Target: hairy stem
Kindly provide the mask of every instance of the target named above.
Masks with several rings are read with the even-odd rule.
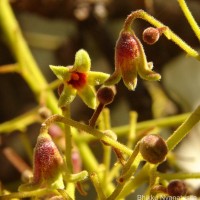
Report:
[[[143,10],[139,10],[132,12],[127,18],[124,25],[124,29],[127,30],[131,28],[131,26],[135,19],[141,18],[142,19],[148,22],[158,28],[162,27],[166,27],[165,25],[147,13]],[[164,35],[170,40],[171,40],[188,54],[193,57],[200,60],[200,56],[199,56],[198,52],[191,47],[178,36],[170,29],[167,27],[166,31],[163,32]]]
[[[93,128],[87,125],[83,124],[80,123],[71,119],[68,119],[56,114],[50,117],[43,123],[41,128],[40,130],[41,134],[43,132],[47,132],[48,129],[51,124],[51,123],[60,122],[76,128],[93,135],[94,136],[111,146],[122,151],[124,153],[130,156],[132,154],[132,150],[129,149],[124,145],[110,138],[101,132],[96,129]]]

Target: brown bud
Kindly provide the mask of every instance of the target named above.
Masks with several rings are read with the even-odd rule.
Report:
[[[112,103],[112,102],[114,99],[114,97],[116,93],[115,87],[114,86],[108,87],[107,86],[105,87],[100,88],[97,92],[97,98],[101,104],[106,105]]]
[[[151,45],[157,42],[160,36],[159,30],[156,28],[150,27],[146,29],[143,31],[143,41],[150,45]]]
[[[146,28],[143,32],[143,41],[150,45],[151,45],[157,42],[162,34],[167,28],[168,27],[153,28],[155,27],[150,27]]]
[[[175,197],[184,196],[186,194],[187,190],[185,183],[183,181],[175,180],[173,181],[172,181],[168,184],[167,191],[170,196],[177,196]]]
[[[168,151],[167,146],[165,142],[160,136],[151,134],[153,135],[148,135],[142,138],[140,142],[139,150],[145,160],[153,164],[156,164],[161,162],[164,161],[164,160],[166,156]]]

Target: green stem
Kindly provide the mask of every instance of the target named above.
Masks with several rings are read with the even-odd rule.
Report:
[[[173,150],[176,146],[188,133],[199,121],[200,119],[200,106],[198,106],[186,120],[182,125],[178,127],[178,128],[167,140],[167,145],[169,150]]]
[[[99,164],[96,159],[94,155],[91,151],[88,145],[84,142],[78,141],[80,142],[76,142],[76,144],[78,147],[79,151],[81,155],[82,160],[86,169],[90,172],[92,172],[98,170],[99,166]]]
[[[25,150],[25,151],[27,154],[30,162],[32,162],[33,156],[33,151],[32,146],[28,137],[27,133],[25,132],[21,132],[20,135],[20,137],[22,141],[22,145],[24,146]]]
[[[124,165],[123,170],[123,174],[119,177],[118,181],[118,185],[117,186],[113,192],[107,199],[110,200],[115,200],[119,195],[123,189],[128,180],[133,176],[140,163],[142,159],[141,155],[137,153],[139,153],[139,143],[134,150],[132,154],[126,164]]]
[[[168,180],[181,179],[185,180],[183,179],[200,179],[200,173],[170,173],[172,174],[166,173],[157,173],[157,176],[161,178],[161,179]]]
[[[191,27],[198,39],[200,42],[200,29],[198,25],[190,11],[185,1],[186,0],[178,0],[178,2],[183,12]]]
[[[65,155],[68,168],[71,173],[73,170],[72,161],[71,157],[72,159],[72,138],[71,127],[67,124],[66,123],[64,127],[65,131]],[[70,107],[69,105],[63,108],[62,109],[62,113],[64,118],[69,119],[70,117]]]
[[[125,185],[123,189],[119,195],[116,199],[116,200],[119,199],[123,198],[130,194],[130,193],[135,191],[135,190],[140,187],[139,186],[148,181],[148,179],[149,173],[148,175],[150,165],[147,162],[143,167],[137,174],[134,178],[134,179],[128,181]]]
[[[137,117],[137,115],[138,117],[137,112],[133,111],[131,111],[129,115],[130,115],[130,130],[128,136],[128,140],[127,145],[129,148],[133,148],[132,147],[135,141],[136,137],[136,131]]]
[[[90,178],[95,188],[99,199],[102,200],[106,200],[106,197],[104,193],[103,192],[101,183],[100,183],[98,175],[95,173],[91,173],[90,176]]]
[[[27,128],[26,127],[32,124],[40,121],[39,114],[38,116],[38,111],[39,107],[37,107],[35,108],[24,114],[23,114],[20,116],[8,121],[1,124],[0,125],[0,134],[8,134],[16,130],[23,131]]]
[[[103,145],[104,152],[103,157],[103,161],[105,169],[103,176],[103,183],[101,184],[106,185],[108,184],[108,180],[110,168],[111,159],[111,155],[112,151],[111,153],[112,148],[109,146]],[[110,113],[109,109],[105,108],[102,113],[103,117],[103,121],[102,119],[104,126],[104,130],[110,130],[111,128]]]
[[[10,64],[6,65],[0,66],[0,74],[9,73],[19,72],[19,66],[16,64]]]
[[[168,117],[156,119],[144,121],[142,122],[138,122],[136,125],[136,131],[138,131],[146,129],[152,127],[168,127],[180,125],[191,113],[183,113],[185,114],[181,114]],[[122,135],[127,134],[130,128],[130,126],[128,125],[123,125],[125,126],[121,126],[112,128],[112,129],[118,136]]]
[[[171,40],[188,54],[193,57],[197,59],[200,59],[200,57],[197,51],[196,51],[185,42],[171,30],[162,23],[144,11],[142,10],[138,10],[133,12],[132,12],[127,18],[125,22],[124,27],[125,30],[129,30],[130,29],[132,24],[134,20],[140,18],[148,22],[158,28],[162,27],[166,27],[167,29],[162,33],[170,40]]]
[[[20,198],[37,197],[38,197],[53,193],[53,194],[57,195],[59,194],[57,190],[48,189],[44,188],[46,189],[40,189],[31,191],[23,192],[18,192],[5,195],[0,197],[1,199],[2,200],[14,199],[18,198],[22,199]]]
[[[73,173],[72,156],[72,134],[71,127],[67,124],[66,123],[64,127],[65,131],[65,156],[67,165],[69,172],[69,173]],[[68,183],[67,186],[67,193],[73,198],[71,199],[75,199],[75,184],[73,183]],[[70,105],[69,105],[62,108],[62,113],[64,118],[67,119],[71,117],[70,110]]]
[[[32,90],[38,102],[40,102],[40,96],[43,91],[44,88],[47,88],[48,84],[37,65],[34,59],[22,34],[19,26],[17,20],[16,20],[11,8],[8,0],[0,0],[0,25],[1,27],[7,43],[11,50],[15,58],[18,63],[20,72],[27,83]],[[54,113],[59,113],[59,110],[57,106],[57,100],[55,96],[52,91],[46,91],[47,95],[45,101],[47,105],[53,112]]]
[[[119,177],[119,181],[122,182],[126,181],[127,180],[133,175],[134,175],[135,172],[138,166],[142,159],[141,155],[139,153],[139,144],[141,143],[138,143],[133,151],[132,155],[129,158],[127,162],[124,166],[123,168],[123,172],[121,176]]]
[[[56,122],[60,122],[76,128],[93,135],[94,136],[103,141],[114,148],[118,149],[124,153],[130,156],[132,154],[132,150],[129,149],[124,145],[112,139],[96,129],[93,128],[87,125],[83,124],[80,123],[71,119],[68,119],[56,114],[50,117],[43,123],[41,128],[40,131],[41,133],[46,132],[51,124],[52,123]]]
[[[86,143],[82,142],[78,142],[76,143],[79,149],[79,151],[81,155],[82,160],[85,167],[89,172],[97,172],[98,174],[99,170],[99,164],[96,159],[94,155],[91,151],[89,147]],[[114,187],[112,183],[110,183],[106,185],[107,187],[105,188],[105,192],[109,194],[114,190]],[[102,177],[99,177],[101,182],[102,182]]]

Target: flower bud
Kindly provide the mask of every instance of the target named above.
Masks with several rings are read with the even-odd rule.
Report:
[[[179,196],[184,196],[186,194],[187,190],[185,183],[183,181],[175,180],[173,181],[172,181],[168,184],[167,191],[170,196],[181,197]]]
[[[24,191],[36,189],[44,187],[48,187],[58,189],[62,189],[64,188],[64,184],[62,179],[63,163],[63,159],[59,151],[48,133],[41,133],[38,137],[36,145],[34,149],[33,173],[33,178],[31,182],[27,184],[24,184],[19,187],[19,191]]]
[[[108,85],[112,85],[118,83],[122,76],[124,83],[129,90],[134,90],[137,84],[137,73],[139,73],[140,77],[146,80],[149,80],[154,81],[158,80],[162,77],[161,76],[153,71],[152,70],[153,66],[152,63],[148,63],[146,57],[143,47],[140,41],[131,29],[123,29],[120,34],[116,44],[115,51],[115,70],[113,74],[106,80],[105,84]]]
[[[115,87],[113,86],[111,87],[104,87],[100,88],[97,92],[97,98],[101,104],[106,105],[112,103],[112,102],[114,99],[114,97],[116,93]]]
[[[164,161],[168,151],[167,146],[165,142],[160,136],[151,134],[153,135],[148,135],[142,138],[140,142],[139,150],[145,160],[153,164],[156,164],[161,162]]]
[[[160,36],[159,30],[156,28],[150,27],[146,29],[143,31],[143,41],[150,45],[151,45],[157,42]]]
[[[151,27],[146,28],[143,32],[143,41],[150,45],[151,45],[157,42],[159,39],[162,33],[168,28],[164,27],[158,28]]]
[[[55,181],[61,172],[61,171],[63,164],[63,159],[60,153],[55,144],[52,140],[49,134],[45,133],[39,135],[37,141],[34,151],[34,157],[33,176],[33,181],[36,182],[44,182],[51,183]]]

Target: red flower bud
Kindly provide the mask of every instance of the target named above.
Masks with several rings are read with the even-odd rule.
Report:
[[[54,182],[58,177],[62,170],[63,160],[62,156],[61,156],[59,151],[49,135],[45,133],[39,135],[37,141],[34,151],[34,157],[33,176],[33,182],[38,183],[44,183],[50,184]]]
[[[33,177],[30,183],[24,184],[23,184],[19,187],[19,191],[27,191],[34,190],[36,189],[45,187],[59,189],[63,189],[64,185],[62,177],[63,167],[63,159],[61,155],[53,141],[50,136],[46,133],[41,133],[38,137],[36,145],[34,149],[33,173]]]

